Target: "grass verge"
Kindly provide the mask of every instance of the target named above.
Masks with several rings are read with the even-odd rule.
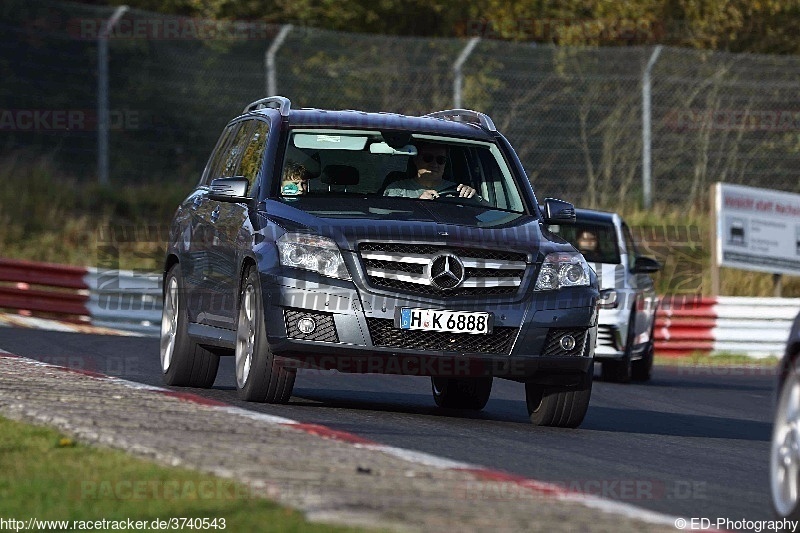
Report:
[[[54,430],[10,420],[0,417],[0,515],[4,518],[52,520],[71,521],[122,520],[144,521],[149,525],[154,520],[168,520],[174,518],[217,519],[217,527],[199,529],[237,531],[323,532],[348,532],[361,530],[310,523],[298,512],[265,499],[266,489],[249,487],[240,483],[185,469],[164,467],[130,456],[122,451],[96,448],[82,445]],[[225,528],[220,527],[224,518]]]

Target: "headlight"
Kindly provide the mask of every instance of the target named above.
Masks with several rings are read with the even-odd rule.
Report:
[[[605,289],[601,290],[598,298],[598,308],[603,309],[614,309],[618,307],[618,292],[614,289]]]
[[[547,255],[543,263],[534,288],[538,291],[559,289],[563,287],[588,286],[590,278],[590,268],[581,254],[574,252],[555,252]]]
[[[314,271],[326,276],[349,280],[351,278],[338,247],[332,239],[315,235],[295,233],[286,233],[277,240],[280,263],[285,266],[304,269]]]

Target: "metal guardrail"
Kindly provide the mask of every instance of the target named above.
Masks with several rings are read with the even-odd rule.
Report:
[[[160,327],[162,302],[161,277],[158,273],[143,273],[121,270],[109,270],[5,259],[0,259],[0,308],[55,318],[71,322],[83,323],[145,333],[156,333]]]
[[[101,270],[94,268],[88,268],[84,280],[89,288],[89,300],[85,303],[93,325],[102,326],[141,332],[155,332],[160,328],[162,303],[162,276],[158,273],[138,273],[133,271],[113,270]]]

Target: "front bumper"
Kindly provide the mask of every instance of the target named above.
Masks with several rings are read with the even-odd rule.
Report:
[[[597,337],[596,289],[587,287],[530,295],[517,302],[487,298],[460,299],[448,302],[396,294],[391,296],[357,289],[352,282],[325,278],[309,272],[299,272],[297,277],[262,275],[265,313],[270,349],[288,366],[361,373],[381,373],[457,377],[495,376],[520,381],[536,381],[548,384],[570,384],[590,369]],[[468,311],[488,311],[494,314],[494,332],[489,335],[451,334],[400,330],[394,327],[395,311],[399,307],[414,307]],[[312,334],[302,334],[296,322],[303,317],[312,317],[319,326]],[[569,351],[560,348],[559,338],[569,333],[577,340],[575,348]]]

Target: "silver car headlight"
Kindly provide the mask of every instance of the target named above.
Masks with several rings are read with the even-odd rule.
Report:
[[[297,233],[286,233],[277,240],[280,263],[285,266],[314,271],[326,276],[349,280],[351,278],[338,247],[332,239],[316,235]]]
[[[618,297],[618,292],[614,289],[604,289],[600,291],[598,299],[598,308],[603,309],[614,309],[619,306]]]
[[[581,254],[576,252],[554,252],[547,255],[540,270],[535,286],[535,290],[539,291],[559,289],[565,287],[588,286],[590,282],[590,267]]]

